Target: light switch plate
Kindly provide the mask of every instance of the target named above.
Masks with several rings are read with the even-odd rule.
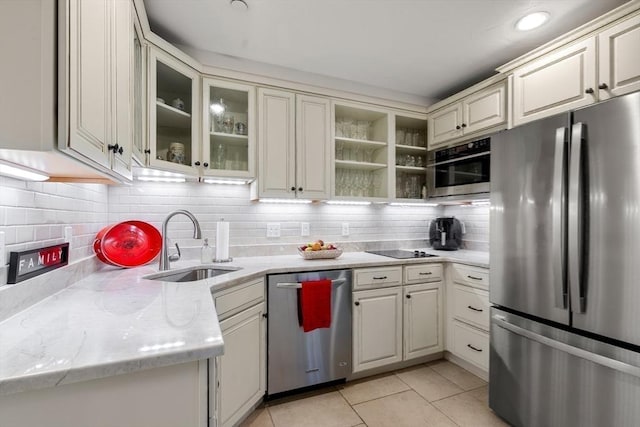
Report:
[[[64,229],[64,241],[67,243],[71,243],[72,238],[73,234],[73,230],[71,226],[66,226]]]
[[[349,224],[350,223],[344,222],[342,224],[342,236],[345,237],[350,235]]]
[[[271,238],[280,237],[281,235],[280,223],[267,223],[267,237],[273,237]]]
[[[301,225],[301,236],[309,236],[310,234],[310,224],[306,222],[302,222]]]

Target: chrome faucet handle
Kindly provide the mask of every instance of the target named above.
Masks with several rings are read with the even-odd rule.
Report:
[[[178,244],[176,241],[175,245],[177,250],[177,254],[175,254],[169,255],[169,261],[177,261],[180,259],[181,255],[181,252]]]

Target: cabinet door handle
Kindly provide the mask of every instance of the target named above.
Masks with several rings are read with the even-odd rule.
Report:
[[[290,189],[291,191],[295,191],[296,190],[294,186],[293,185]]]
[[[469,275],[466,276],[470,279],[477,280],[482,280],[482,278]]]
[[[594,93],[594,89],[592,88],[587,88],[585,91],[586,94],[592,94]]]
[[[409,295],[408,293],[406,296],[407,299],[410,299],[411,297],[410,293]]]
[[[430,272],[419,272],[419,275],[431,275],[434,273]]]
[[[461,127],[464,128],[467,126],[465,123],[462,123]]]
[[[209,164],[209,163],[206,162],[202,165],[206,168],[208,168]]]
[[[386,276],[382,276],[378,277],[373,277],[373,280],[383,280],[389,278]]]
[[[456,127],[456,130],[460,130],[461,128],[460,124],[459,126],[458,124]]]
[[[599,84],[598,88],[602,90],[608,89],[608,85],[606,83],[602,83],[600,84]]]
[[[354,303],[357,307],[358,306],[360,305],[359,301],[355,301]]]
[[[151,150],[149,149],[145,149],[144,152],[146,154],[151,154]]]
[[[478,312],[483,312],[483,309],[479,309],[472,306],[468,305],[468,309]]]
[[[114,144],[108,144],[108,150],[112,151],[114,154],[117,153],[118,149],[120,148],[118,144],[118,143]]]
[[[117,149],[118,154],[122,155],[124,150],[122,146],[120,147],[119,147],[118,151]]]
[[[200,166],[200,161],[197,161],[195,162],[194,163],[195,166]]]
[[[480,349],[479,349],[470,344],[467,344],[467,348],[468,347],[473,350],[477,352],[481,352],[484,350]]]
[[[300,186],[298,189],[299,192],[302,192],[303,190],[302,186],[301,188]]]

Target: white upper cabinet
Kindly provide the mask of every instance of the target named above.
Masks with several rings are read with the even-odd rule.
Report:
[[[484,131],[494,131],[507,126],[507,94],[506,79],[480,89],[460,99],[433,112],[428,115],[428,147],[431,149],[464,139],[474,135],[479,135]]]
[[[598,37],[599,61],[599,78],[598,91],[600,99],[606,99],[635,91],[640,89],[640,14],[603,31]]]
[[[147,72],[146,68],[147,64],[147,48],[146,43],[143,38],[142,31],[134,11],[132,10],[134,25],[134,30],[132,34],[133,40],[133,75],[131,84],[133,85],[133,132],[132,155],[136,162],[141,165],[147,165],[149,160],[147,156],[150,152],[147,147],[148,146],[147,123]]]
[[[200,76],[198,72],[175,58],[152,46],[149,55],[148,94],[150,166],[192,175],[196,175],[200,172],[197,163],[202,161],[199,139],[201,133],[198,129],[200,104],[199,99],[199,86]]]
[[[253,197],[301,198],[318,199],[329,198],[330,134],[330,105],[328,99],[292,93],[287,91],[258,88],[258,154],[259,168],[257,184],[258,191]]]
[[[69,120],[68,134],[59,142],[61,148],[70,150],[127,179],[131,179],[131,153],[133,134],[132,86],[133,60],[133,24],[132,5],[129,1],[79,0],[70,0],[67,5],[68,21],[68,53],[69,66],[67,112]]]
[[[251,178],[255,176],[255,147],[256,129],[254,116],[255,112],[255,87],[243,84],[221,80],[207,78],[203,80],[203,119],[202,156],[201,165],[203,174],[225,177],[234,177]]]
[[[298,196],[313,199],[325,199],[329,197],[330,181],[330,153],[331,147],[330,140],[331,136],[330,103],[327,98],[303,95],[296,95],[296,181]]]
[[[514,125],[518,125],[548,116],[584,106],[594,103],[597,99],[595,38],[591,37],[533,61],[520,68],[516,69],[513,75],[513,82],[514,90],[513,99]]]

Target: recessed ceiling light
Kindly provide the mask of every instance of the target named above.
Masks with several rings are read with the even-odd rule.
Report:
[[[520,31],[528,31],[537,28],[541,26],[549,20],[550,16],[549,12],[533,12],[523,17],[517,21],[516,25],[516,29]]]
[[[248,10],[248,4],[243,0],[230,0],[230,3],[233,8],[237,10],[245,11]]]

